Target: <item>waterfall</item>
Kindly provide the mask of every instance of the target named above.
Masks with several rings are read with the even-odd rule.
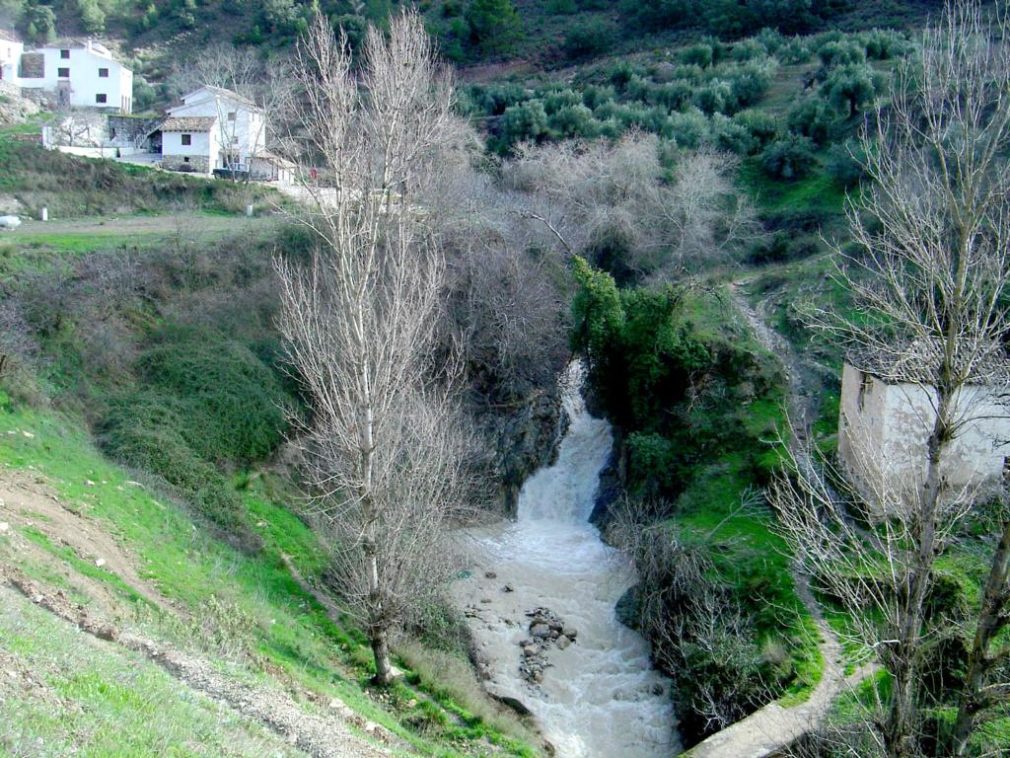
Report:
[[[486,660],[489,691],[521,701],[530,709],[560,758],[653,758],[678,752],[668,681],[650,667],[648,643],[639,635],[618,622],[614,604],[635,581],[634,568],[624,555],[603,543],[596,528],[588,522],[602,470],[606,464],[613,442],[610,424],[589,414],[580,393],[585,371],[580,361],[574,361],[560,378],[563,403],[569,422],[554,464],[539,470],[526,481],[519,495],[517,521],[469,531],[469,550],[475,567],[470,577],[454,585],[454,594],[468,616],[480,656]],[[520,671],[524,658],[522,643],[531,639],[529,611],[544,607],[577,633],[574,644],[544,645],[542,679],[534,681]]]

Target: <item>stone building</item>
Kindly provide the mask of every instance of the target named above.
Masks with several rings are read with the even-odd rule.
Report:
[[[850,357],[843,369],[838,444],[838,458],[843,470],[877,515],[893,512],[922,486],[926,472],[926,444],[935,420],[935,388],[908,372],[895,371],[868,360]],[[973,501],[981,501],[993,496],[1002,486],[1010,457],[1010,404],[1006,382],[966,385],[955,400],[956,416],[961,422],[957,437],[948,448],[941,473],[951,488],[964,489]]]

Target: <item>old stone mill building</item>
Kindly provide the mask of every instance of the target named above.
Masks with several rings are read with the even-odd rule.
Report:
[[[926,471],[926,444],[935,419],[935,389],[911,372],[864,357],[849,356],[843,368],[838,444],[838,458],[842,469],[878,516],[893,512],[923,483]],[[970,499],[981,502],[995,495],[1003,484],[1010,459],[1010,392],[1007,385],[1010,373],[1004,365],[995,375],[999,378],[988,383],[966,385],[955,402],[961,426],[945,457],[946,464],[941,473],[950,488],[964,490]]]

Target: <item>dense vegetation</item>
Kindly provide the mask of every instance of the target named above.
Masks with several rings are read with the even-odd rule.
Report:
[[[612,537],[636,556],[643,582],[623,603],[622,614],[651,638],[657,660],[676,681],[681,733],[692,742],[735,720],[787,689],[803,690],[817,674],[816,656],[806,637],[807,617],[794,592],[780,542],[766,531],[774,517],[755,495],[777,464],[776,429],[780,424],[783,379],[777,363],[724,315],[727,294],[700,294],[684,288],[617,288],[612,278],[577,259],[573,346],[589,355],[596,398],[621,431],[620,458],[626,492],[605,517]],[[673,615],[685,621],[671,625]]]

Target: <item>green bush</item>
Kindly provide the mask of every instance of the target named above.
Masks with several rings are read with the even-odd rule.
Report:
[[[808,97],[800,100],[789,112],[786,121],[790,130],[811,140],[814,144],[824,145],[832,141],[836,136],[842,125],[836,111],[826,102],[820,98],[812,98]]]
[[[834,69],[828,77],[822,88],[832,104],[849,118],[854,118],[873,103],[876,96],[883,86],[882,77],[869,65],[864,63],[840,66]]]
[[[542,100],[535,99],[506,108],[501,123],[501,138],[503,143],[507,147],[523,141],[539,141],[550,134],[549,119]]]
[[[138,362],[138,371],[149,384],[180,400],[187,409],[189,418],[201,420],[182,435],[208,461],[246,463],[268,456],[281,441],[286,427],[285,412],[287,398],[276,375],[244,345],[200,332],[163,335],[160,344],[145,353]]]
[[[617,37],[617,28],[611,21],[601,18],[592,18],[587,20],[576,22],[566,36],[564,44],[565,54],[572,59],[594,56],[604,52],[613,45]]]
[[[761,153],[761,166],[770,177],[786,181],[795,181],[808,175],[816,164],[816,158],[814,154],[812,142],[806,137],[791,134],[769,144]]]
[[[745,128],[761,148],[779,136],[780,126],[778,119],[765,111],[745,110],[733,115],[733,122]]]
[[[195,452],[183,435],[182,430],[198,427],[201,419],[192,417],[184,405],[159,395],[141,392],[122,396],[113,401],[107,414],[97,429],[99,442],[107,454],[130,466],[156,475],[175,488],[208,520],[221,529],[222,533],[246,547],[258,548],[257,541],[245,522],[242,503],[218,469]]]
[[[863,150],[861,142],[850,138],[843,143],[834,145],[829,148],[825,164],[827,172],[836,182],[844,187],[849,188],[856,186],[865,175],[865,164],[866,156]]]

